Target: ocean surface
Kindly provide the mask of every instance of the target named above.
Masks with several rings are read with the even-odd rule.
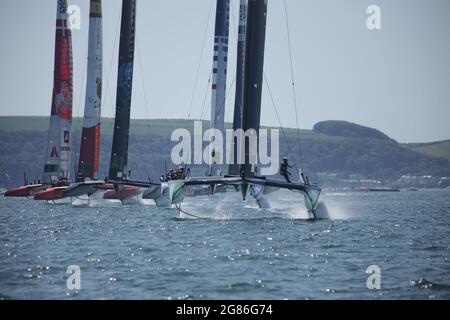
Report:
[[[0,196],[0,299],[450,299],[450,190],[420,190],[416,192],[404,191],[397,193],[330,192],[322,197],[330,212],[331,220],[307,221],[302,202],[292,193],[274,195],[272,200],[275,210],[258,210],[252,200],[242,204],[237,194],[218,195],[213,198],[204,197],[183,205],[182,210],[206,219],[196,219],[180,213],[175,209],[159,209],[152,205],[123,206],[118,204],[60,205],[36,202],[28,199],[7,199]],[[381,289],[368,290],[366,269],[370,266],[379,266]],[[67,267],[76,265],[80,268],[80,290],[69,290]]]

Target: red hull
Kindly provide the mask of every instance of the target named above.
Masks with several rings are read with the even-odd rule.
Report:
[[[122,190],[116,191],[109,191],[105,193],[103,198],[109,200],[126,200],[139,195],[141,190],[137,187],[131,186],[126,186],[121,189]]]
[[[26,186],[23,186],[6,191],[4,195],[6,197],[30,197],[36,191],[40,190],[43,186],[44,185],[30,185]]]
[[[34,199],[35,200],[58,200],[64,198],[64,190],[68,188],[66,187],[53,187],[39,192],[35,194]]]
[[[114,186],[111,184],[101,184],[103,185],[99,185],[95,186],[96,189],[101,190],[115,190]]]

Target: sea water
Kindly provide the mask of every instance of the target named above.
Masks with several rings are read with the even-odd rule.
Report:
[[[421,190],[417,192],[377,193],[348,192],[324,194],[322,200],[326,203],[331,219],[310,221],[297,194],[285,193],[274,195],[270,200],[274,209],[260,210],[252,200],[242,203],[238,194],[219,195],[188,200],[180,209],[201,218],[194,218],[175,209],[160,209],[153,205],[123,206],[119,204],[82,206],[49,204],[28,199],[12,199],[0,198],[0,298],[7,299],[450,299],[450,190]],[[67,284],[73,275],[70,266],[78,267],[78,290]],[[379,267],[379,274],[366,273],[371,265]],[[378,289],[371,285],[376,275]]]

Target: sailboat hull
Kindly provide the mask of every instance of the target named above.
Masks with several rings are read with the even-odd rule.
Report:
[[[6,197],[30,197],[34,195],[37,192],[41,191],[44,187],[44,185],[40,184],[36,185],[34,185],[22,186],[17,188],[11,189],[6,191],[4,195]]]
[[[105,185],[104,181],[86,181],[88,182],[77,183],[70,186],[64,191],[64,196],[67,197],[78,197],[86,195],[90,196],[91,195],[95,193],[101,188]],[[112,184],[109,189],[113,189],[113,188]]]
[[[68,203],[71,197],[79,197],[85,195],[89,196],[93,194],[99,190],[100,186],[103,188],[113,189],[113,185],[105,185],[103,181],[90,181],[83,183],[79,183],[68,186],[54,187],[48,188],[35,193],[34,198],[36,200],[42,200],[51,201],[64,199],[68,199]]]
[[[55,200],[59,200],[64,198],[64,190],[68,189],[67,185],[62,187],[54,187],[48,188],[42,191],[38,192],[34,195],[34,200],[43,201],[45,200],[50,201]]]
[[[108,191],[104,194],[103,198],[106,200],[119,200],[123,202],[135,197],[137,197],[141,194],[140,188],[132,186],[124,186],[124,187],[118,190]]]
[[[161,197],[161,186],[159,185],[155,186],[151,186],[144,192],[142,197],[143,199],[147,199],[154,200],[160,197]]]

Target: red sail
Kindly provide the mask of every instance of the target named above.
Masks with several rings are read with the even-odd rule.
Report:
[[[56,181],[61,178],[69,178],[71,153],[71,129],[72,115],[73,93],[72,51],[71,29],[68,27],[67,0],[57,0],[57,17],[56,24],[55,47],[54,81],[51,114],[47,142],[46,157],[43,178],[44,182],[51,183]]]

